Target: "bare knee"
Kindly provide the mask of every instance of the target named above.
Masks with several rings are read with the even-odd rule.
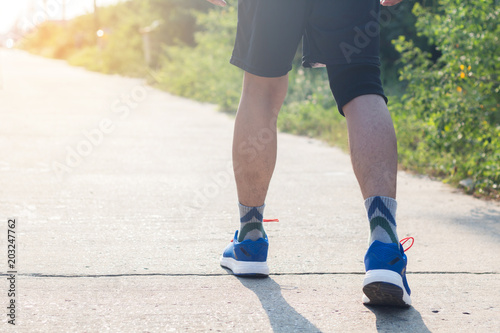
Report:
[[[346,104],[345,104],[343,108],[346,118],[349,118],[353,113],[359,112],[365,115],[365,116],[371,112],[379,113],[387,110],[387,106],[383,97],[379,95],[373,94],[364,95],[358,96],[354,98]]]
[[[288,87],[288,75],[274,78],[270,78],[258,76],[245,72],[243,86],[242,98],[249,98],[255,103],[263,103],[268,105],[273,110],[280,109],[285,99]]]

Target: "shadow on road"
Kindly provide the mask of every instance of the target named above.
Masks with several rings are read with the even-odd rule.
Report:
[[[454,218],[454,221],[459,224],[472,228],[493,237],[500,238],[500,210],[493,207],[489,208],[482,207],[480,208],[476,208],[471,210],[469,215],[463,216],[458,216]]]
[[[241,283],[256,294],[260,301],[269,318],[272,328],[274,332],[286,332],[286,333],[299,331],[308,332],[320,332],[320,330],[291,306],[287,302],[282,295],[281,290],[281,286],[271,278],[267,278],[237,278]]]
[[[376,327],[378,332],[400,332],[423,333],[429,333],[431,332],[425,324],[419,312],[414,307],[406,308],[376,307],[370,306],[366,306],[366,308],[373,312],[376,317]]]

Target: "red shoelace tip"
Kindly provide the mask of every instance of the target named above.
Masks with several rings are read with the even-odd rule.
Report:
[[[401,239],[400,242],[404,249],[404,252],[408,251],[413,245],[414,243],[414,238],[412,237],[408,237]],[[411,241],[411,244],[406,248],[404,248],[404,244],[409,241]]]
[[[263,222],[279,222],[279,219],[263,219]],[[231,242],[233,242],[233,239],[231,239]]]

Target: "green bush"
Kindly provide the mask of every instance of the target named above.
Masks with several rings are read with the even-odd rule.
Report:
[[[282,131],[300,135],[319,138],[324,141],[337,146],[347,149],[347,134],[345,122],[345,118],[338,113],[336,104],[331,93],[325,68],[317,69],[304,69],[300,67],[300,62],[297,63],[289,74],[289,90],[283,107],[278,120],[278,126]]]
[[[165,54],[161,62],[161,69],[156,77],[161,87],[176,94],[199,100],[218,104],[224,111],[234,112],[237,108],[241,89],[242,71],[228,64],[234,41],[234,36],[236,29],[236,15],[234,6],[221,11],[214,10],[207,13],[197,13],[197,19],[203,30],[195,34],[196,47],[186,46],[165,46]]]
[[[132,1],[99,9],[99,18],[100,24],[98,28],[104,30],[104,35],[98,39],[95,35],[95,22],[90,21],[85,29],[92,32],[93,36],[88,46],[77,49],[68,59],[69,63],[73,65],[85,67],[89,69],[111,74],[122,74],[132,76],[142,76],[146,74],[146,65],[144,60],[142,38],[139,31],[143,27],[149,25],[152,21],[150,8],[148,2],[140,1]]]
[[[497,196],[500,183],[500,125],[499,106],[500,102],[499,77],[500,31],[498,23],[500,11],[494,0],[459,1],[455,0],[440,0],[440,13],[435,13],[416,4],[413,12],[418,18],[416,27],[420,34],[427,37],[437,48],[441,55],[437,61],[432,61],[430,55],[402,37],[395,42],[397,48],[402,54],[402,60],[405,65],[401,73],[401,79],[408,83],[407,90],[393,108],[395,115],[401,149],[400,160],[406,167],[440,176],[453,183],[468,179],[469,192]]]

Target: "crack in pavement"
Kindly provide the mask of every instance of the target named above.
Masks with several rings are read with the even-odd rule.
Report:
[[[199,273],[146,273],[102,274],[54,274],[32,273],[18,273],[15,275],[20,276],[40,278],[94,278],[117,277],[137,277],[154,276],[177,277],[218,277],[233,276],[232,274],[222,273],[205,273],[207,274]],[[500,272],[450,272],[428,271],[417,271],[415,272],[407,272],[408,275],[500,275]],[[319,275],[364,275],[366,272],[312,272],[296,273],[286,272],[284,273],[272,273],[268,276],[296,276]],[[11,274],[0,273],[0,276],[8,276]]]

